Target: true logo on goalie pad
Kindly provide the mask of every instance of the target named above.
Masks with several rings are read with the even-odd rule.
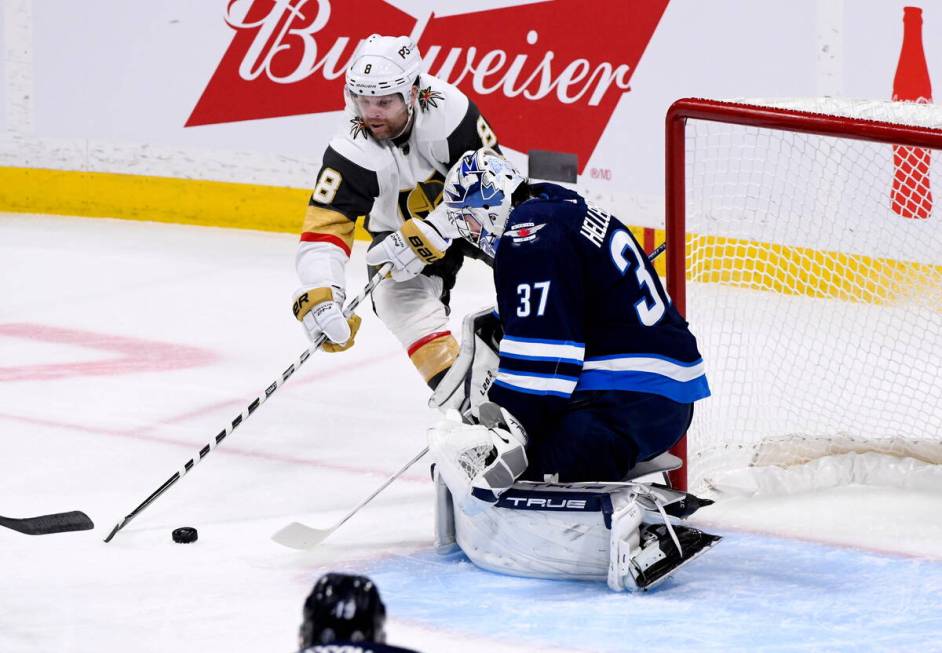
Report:
[[[495,507],[518,510],[558,511],[599,512],[610,514],[612,510],[610,495],[587,492],[570,492],[527,490],[512,488],[500,496]]]
[[[529,498],[516,497],[511,497],[506,500],[516,508],[522,508],[554,510],[571,510],[582,511],[586,510],[586,500],[576,499]]]

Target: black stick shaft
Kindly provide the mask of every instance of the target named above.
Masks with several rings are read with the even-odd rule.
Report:
[[[655,260],[666,250],[667,245],[666,241],[663,242],[651,252],[648,256],[648,260],[653,262]]]
[[[194,456],[140,504],[120,521],[115,526],[103,542],[109,543],[119,531],[190,471],[240,425],[247,419],[280,387],[287,381],[326,340],[326,335],[321,335],[312,346],[302,353],[285,371],[245,408]],[[391,268],[391,264],[386,264],[371,278],[360,294],[353,298],[344,310],[344,314],[349,317],[357,307],[375,288],[385,277]]]

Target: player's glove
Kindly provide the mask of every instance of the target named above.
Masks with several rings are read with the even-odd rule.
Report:
[[[332,353],[346,350],[354,344],[354,338],[360,326],[361,318],[355,314],[345,318],[341,309],[345,294],[338,288],[315,287],[317,288],[301,288],[295,294],[293,309],[294,315],[303,325],[310,340],[314,342],[323,334],[327,339],[321,346],[321,350]]]
[[[399,282],[411,279],[421,273],[425,266],[438,260],[445,255],[445,251],[451,243],[451,239],[444,237],[432,223],[419,219],[411,218],[398,230],[392,233],[369,250],[366,256],[366,262],[372,266],[380,266],[388,262],[393,264],[391,273],[392,279]]]

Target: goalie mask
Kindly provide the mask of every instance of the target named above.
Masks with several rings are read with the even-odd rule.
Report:
[[[450,171],[444,184],[444,200],[449,219],[455,226],[460,235],[491,257],[495,255],[499,239],[503,233],[512,208],[512,195],[525,179],[508,160],[490,148],[482,148],[476,151],[468,151]]]
[[[363,117],[357,98],[376,98],[395,94],[399,94],[405,104],[410,120],[413,112],[414,104],[412,89],[417,83],[421,72],[422,61],[417,47],[411,39],[405,36],[384,36],[373,34],[363,41],[353,58],[352,63],[346,71],[345,96],[350,106],[358,116]]]
[[[351,642],[372,642],[383,643],[385,639],[385,626],[386,610],[375,585],[368,577],[336,573],[328,573],[321,577],[314,586],[303,607],[303,620],[299,635],[301,649],[322,644],[338,641]]]

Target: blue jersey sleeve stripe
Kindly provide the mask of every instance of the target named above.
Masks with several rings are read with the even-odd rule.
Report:
[[[508,352],[501,354],[502,357],[537,362],[548,362],[553,363],[575,365],[579,367],[583,367],[583,361],[579,359],[566,358],[550,356],[541,356],[527,355]]]
[[[565,399],[570,398],[571,393],[547,390],[536,390],[513,385],[505,382],[498,379],[494,381],[494,385],[502,387],[508,390],[533,395],[559,397]]]
[[[564,393],[559,396],[569,396],[575,390],[578,380],[571,377],[563,378],[547,375],[538,376],[511,372],[504,370],[498,370],[496,378],[506,384],[518,389]]]
[[[601,356],[594,356],[585,358],[585,363],[601,361],[607,361],[623,359],[658,359],[676,365],[684,367],[694,367],[703,363],[702,357],[689,362],[654,353],[637,353],[635,354],[617,354]]]
[[[706,377],[702,375],[688,381],[679,381],[658,374],[643,372],[616,372],[604,370],[591,370],[583,373],[575,391],[606,390],[624,390],[649,393],[661,395],[680,403],[690,403],[711,395]]]
[[[582,363],[563,363],[556,359],[542,360],[523,359],[501,355],[499,365],[503,372],[509,373],[538,376],[542,375],[556,377],[570,377],[577,380],[582,371]]]
[[[529,338],[509,335],[505,335],[502,341],[507,340],[524,343],[563,345],[584,349],[585,344],[581,342],[566,340],[543,339],[535,338]]]
[[[586,361],[584,365],[584,371],[602,372],[602,371],[623,373],[638,372],[659,375],[673,379],[680,382],[688,381],[705,374],[704,365],[702,359],[693,365],[681,365],[663,357],[641,356],[619,356],[602,360]]]
[[[501,342],[499,349],[501,355],[529,356],[556,359],[564,359],[581,361],[584,357],[584,347],[571,344],[540,342],[525,342],[504,337]]]
[[[575,377],[558,374],[541,373],[528,371],[523,372],[518,370],[514,370],[503,368],[498,368],[498,374],[521,376],[548,379],[558,379],[575,383],[579,382],[579,377]]]

